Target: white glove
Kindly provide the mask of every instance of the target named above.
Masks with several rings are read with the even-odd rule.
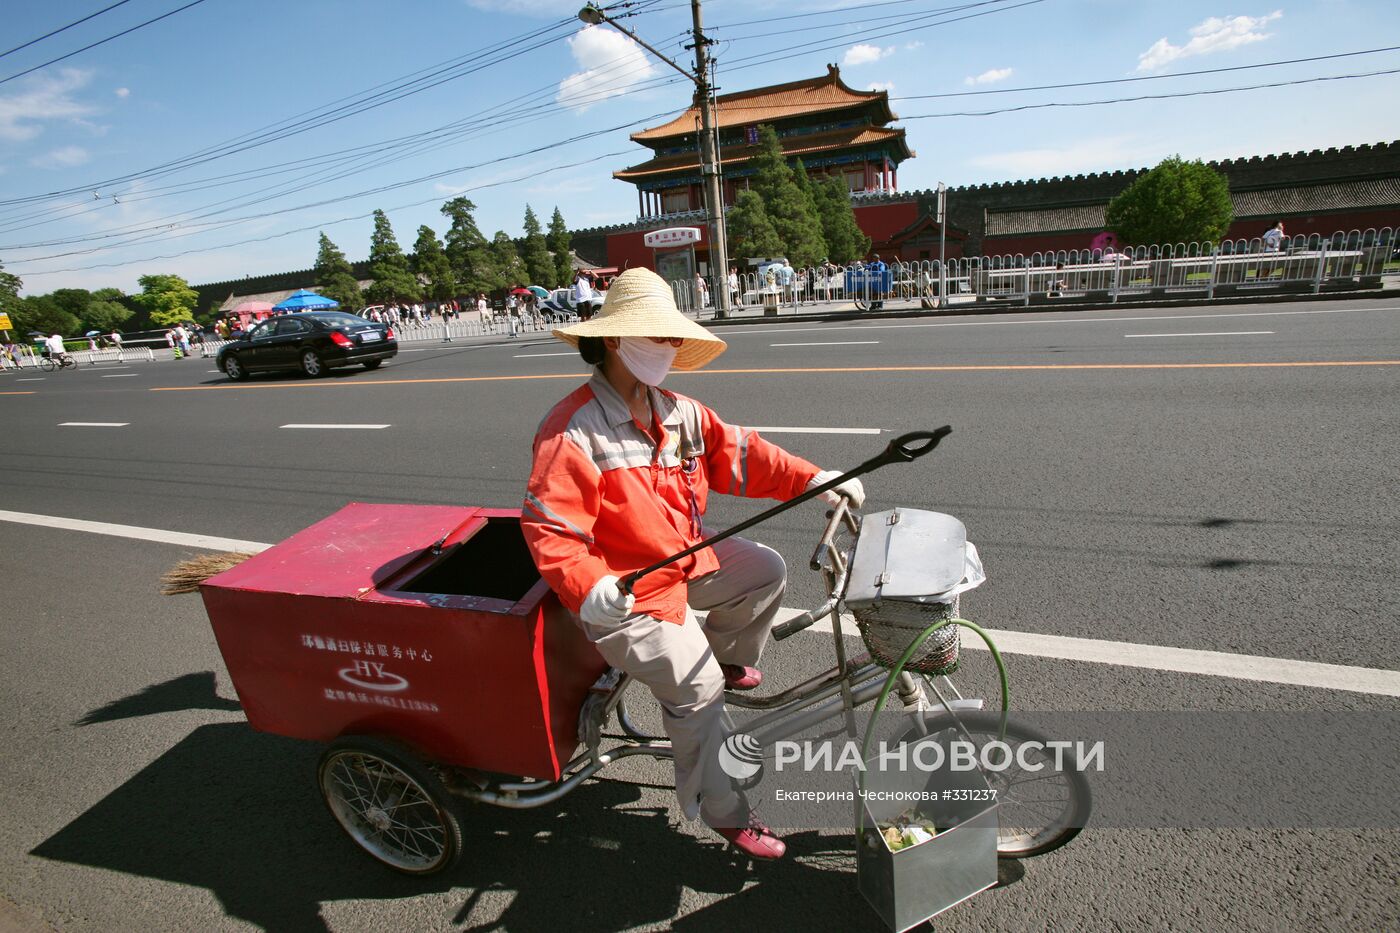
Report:
[[[864,502],[864,493],[862,485],[858,478],[853,478],[821,494],[820,498],[833,508],[840,504],[840,496],[843,495],[850,499],[852,509],[860,509]],[[824,471],[818,473],[809,483],[807,488],[811,489],[831,481],[841,476],[840,471]]]
[[[620,625],[631,613],[635,600],[632,594],[624,594],[620,588],[618,578],[610,575],[605,575],[599,579],[587,595],[580,608],[579,614],[581,619],[588,624],[603,627]]]

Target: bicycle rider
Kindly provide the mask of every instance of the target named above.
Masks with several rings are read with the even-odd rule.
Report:
[[[65,364],[68,360],[68,356],[62,336],[56,333],[54,333],[44,341],[47,355],[61,366]]]

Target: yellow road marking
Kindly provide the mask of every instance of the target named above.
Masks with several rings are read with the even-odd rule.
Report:
[[[36,392],[31,390],[29,391],[0,391],[0,395],[29,395],[36,394]]]
[[[1028,364],[797,368],[713,369],[691,372],[677,372],[672,375],[812,374],[913,373],[1025,371],[1112,370],[1147,370],[1393,366],[1400,365],[1400,360],[1372,360],[1368,361],[1329,361],[1147,364]],[[284,389],[516,381],[570,379],[588,379],[588,373],[545,374],[407,379],[349,380],[288,383],[237,384],[177,387],[152,387],[149,392],[254,389]]]

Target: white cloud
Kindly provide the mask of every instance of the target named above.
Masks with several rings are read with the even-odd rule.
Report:
[[[68,168],[79,166],[89,162],[92,156],[86,149],[73,145],[58,148],[31,160],[31,164],[41,168],[51,169]]]
[[[118,97],[124,99],[130,96],[130,89],[126,87],[119,87],[114,90],[114,94]]]
[[[895,87],[894,82],[872,82],[869,86],[869,90],[874,91],[884,91],[893,95]]]
[[[923,47],[924,43],[921,41],[917,40],[908,43],[904,45],[904,49],[909,51],[916,50]]]
[[[76,69],[61,69],[57,75],[38,75],[26,81],[22,89],[8,96],[0,96],[0,139],[19,141],[31,139],[43,132],[43,121],[62,120],[74,120],[94,113],[94,107],[77,102],[71,95],[89,82],[92,72]]]
[[[1182,46],[1172,45],[1164,36],[1139,56],[1138,71],[1156,70],[1182,58],[1231,50],[1268,39],[1271,34],[1262,31],[1263,27],[1282,16],[1282,11],[1275,11],[1262,17],[1237,16],[1225,18],[1211,17],[1190,29],[1191,39]]]
[[[894,47],[882,48],[868,44],[862,43],[849,48],[845,53],[842,64],[846,66],[856,66],[875,62],[894,53]]]
[[[1160,160],[1160,154],[1150,146],[1127,136],[1110,136],[1081,140],[1066,146],[1007,151],[977,156],[968,160],[971,165],[1002,174],[1006,180],[1024,179],[1122,169]]]
[[[1000,68],[987,70],[979,75],[966,77],[964,81],[965,85],[970,86],[987,84],[999,82],[1008,79],[1013,73],[1014,69],[1010,68]]]
[[[569,39],[570,50],[576,61],[584,70],[571,74],[560,82],[557,102],[581,112],[593,104],[626,92],[628,88],[652,76],[657,71],[647,54],[632,40],[610,28],[588,25]]]

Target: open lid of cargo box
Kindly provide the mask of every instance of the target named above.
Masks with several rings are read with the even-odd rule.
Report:
[[[353,503],[237,566],[208,580],[205,586],[366,601],[421,604],[523,614],[536,607],[548,591],[532,561],[519,527],[520,510],[470,507]],[[439,541],[444,541],[439,554],[432,549]]]

